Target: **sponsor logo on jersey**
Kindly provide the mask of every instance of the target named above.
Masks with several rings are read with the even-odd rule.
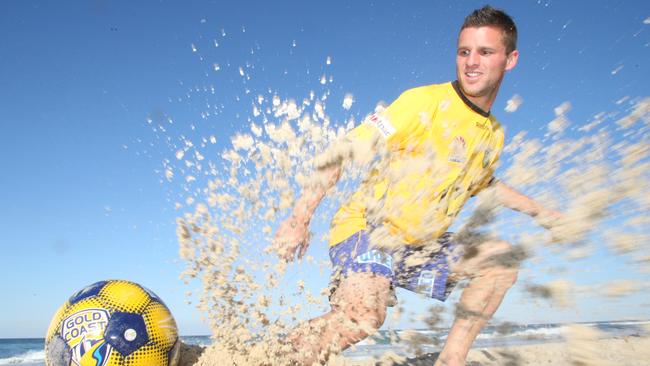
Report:
[[[377,250],[370,250],[370,251],[363,253],[356,257],[356,262],[362,264],[377,264],[386,267],[392,271],[393,262],[393,258],[389,255],[381,251]]]
[[[487,121],[476,121],[475,124],[476,127],[483,129],[487,129]]]
[[[453,140],[450,145],[450,151],[449,155],[448,160],[452,162],[461,163],[465,162],[466,156],[466,144],[465,139],[461,136],[456,136]]]
[[[75,313],[65,318],[61,327],[61,335],[72,350],[72,365],[84,365],[101,366],[105,365],[112,347],[103,338],[104,332],[110,317],[109,312],[105,309],[96,308],[94,309],[86,309]]]
[[[385,139],[393,135],[397,131],[387,118],[377,113],[373,113],[367,120],[371,125],[375,126],[380,133]]]

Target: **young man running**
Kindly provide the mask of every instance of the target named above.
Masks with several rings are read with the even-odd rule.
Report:
[[[423,293],[443,302],[457,281],[467,279],[468,283],[461,295],[456,316],[436,365],[462,365],[475,338],[497,309],[505,295],[517,279],[517,265],[504,259],[512,250],[512,246],[502,240],[489,240],[469,247],[445,232],[467,200],[488,186],[494,189],[496,200],[502,205],[548,222],[549,218],[558,218],[561,214],[547,209],[493,177],[493,172],[504,143],[503,128],[490,112],[505,73],[516,66],[519,54],[516,48],[517,30],[513,20],[503,11],[487,6],[470,13],[459,32],[456,59],[457,81],[420,87],[406,91],[385,110],[374,114],[347,136],[348,143],[357,146],[372,139],[380,139],[387,152],[385,169],[372,172],[359,189],[334,215],[330,237],[330,255],[334,268],[332,279],[331,311],[296,328],[288,337],[295,351],[292,357],[299,364],[325,363],[330,354],[340,351],[365,338],[383,324],[387,307],[392,305],[395,286]],[[303,255],[309,244],[309,224],[314,211],[327,192],[337,181],[341,173],[340,159],[317,170],[323,183],[305,188],[290,217],[281,224],[276,235],[279,253],[286,261]]]

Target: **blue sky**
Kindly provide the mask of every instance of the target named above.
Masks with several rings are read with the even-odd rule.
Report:
[[[0,120],[3,142],[0,148],[1,221],[0,292],[0,337],[42,337],[54,311],[70,294],[89,283],[108,278],[124,278],[139,282],[157,292],[169,304],[183,334],[208,334],[197,310],[184,302],[187,288],[178,278],[184,264],[178,259],[174,220],[180,213],[173,206],[183,195],[181,185],[166,182],[161,173],[164,159],[172,159],[180,137],[217,136],[215,154],[228,146],[232,133],[247,130],[252,96],[271,89],[281,97],[302,99],[311,91],[331,90],[331,100],[340,101],[346,93],[354,93],[355,103],[349,111],[332,107],[329,115],[342,121],[350,114],[360,119],[381,100],[390,102],[408,87],[454,79],[454,53],[457,30],[464,16],[485,1],[448,2],[420,1],[401,2],[375,1],[280,2],[256,1],[223,6],[220,1],[70,1],[64,2],[7,0],[0,2]],[[571,101],[570,119],[580,124],[589,121],[597,112],[623,109],[618,100],[647,96],[650,79],[650,5],[644,1],[496,1],[491,4],[508,10],[519,26],[520,65],[507,76],[493,110],[506,127],[509,138],[524,129],[538,135],[554,117],[553,109],[565,101]],[[641,296],[626,298],[624,307],[614,301],[608,308],[587,299],[573,310],[531,315],[524,293],[514,293],[498,316],[519,321],[557,321],[636,317],[648,312],[648,299]],[[604,253],[582,268],[610,268],[601,276],[625,275],[625,263]],[[507,100],[518,93],[525,101],[515,113],[503,112]],[[175,121],[165,133],[153,130],[146,119]],[[328,278],[324,275],[307,283],[315,288]],[[324,73],[334,80],[323,87],[318,81]],[[251,80],[241,79],[237,69],[244,66]],[[312,248],[314,256],[324,256],[324,248]],[[200,115],[207,110],[220,111],[204,119]],[[411,298],[416,309],[428,306]]]

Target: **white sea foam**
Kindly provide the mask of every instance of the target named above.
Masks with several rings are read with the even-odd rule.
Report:
[[[494,332],[479,334],[478,339],[487,339],[507,337],[510,338],[524,338],[545,339],[557,337],[561,336],[565,334],[567,330],[567,326],[561,326],[557,327],[553,327],[533,328],[524,329],[512,332],[507,334],[503,334],[498,332]]]
[[[35,351],[31,350],[19,355],[0,359],[0,365],[17,365],[21,364],[30,363],[45,362],[45,354],[44,350]]]

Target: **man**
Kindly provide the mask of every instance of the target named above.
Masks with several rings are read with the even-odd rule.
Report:
[[[517,265],[500,259],[512,252],[512,247],[507,242],[492,240],[468,247],[455,241],[454,236],[445,232],[468,198],[489,186],[500,205],[528,214],[544,222],[561,216],[493,178],[492,174],[504,141],[503,129],[490,112],[505,73],[516,66],[519,54],[516,48],[517,33],[515,23],[502,11],[486,6],[471,13],[461,27],[456,55],[457,81],[412,89],[405,92],[385,110],[374,114],[347,136],[347,142],[353,146],[360,146],[374,138],[379,140],[386,151],[384,169],[376,169],[334,217],[330,234],[330,255],[334,268],[332,280],[331,311],[298,327],[288,338],[295,352],[292,357],[295,362],[306,365],[326,361],[329,355],[362,340],[382,325],[396,286],[423,293],[443,302],[458,280],[469,280],[461,295],[456,318],[435,365],[462,365],[476,336],[498,308],[507,291],[517,280]],[[326,193],[337,181],[341,173],[341,159],[334,159],[317,170],[322,182],[305,188],[290,217],[281,224],[275,237],[281,257],[288,261],[304,254],[309,243],[309,223],[316,208]]]

